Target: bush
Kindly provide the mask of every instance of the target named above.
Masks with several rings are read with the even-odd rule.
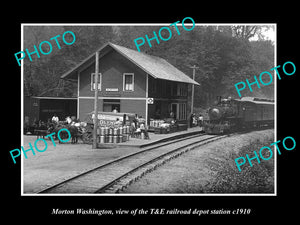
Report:
[[[236,165],[234,160],[239,157],[246,157],[247,153],[251,159],[254,155],[253,151],[256,151],[258,154],[259,149],[264,146],[269,146],[269,144],[273,143],[273,139],[265,139],[261,141],[257,139],[253,142],[252,140],[248,145],[241,147],[238,153],[232,152],[217,159],[210,158],[207,163],[208,167],[213,171],[215,178],[212,182],[205,187],[202,191],[206,192],[221,193],[274,193],[274,156],[270,159],[266,161],[261,159],[259,165],[256,159],[251,161],[253,165],[251,168],[248,161],[241,167],[241,171],[239,171]],[[269,152],[263,152],[264,159],[269,157]]]

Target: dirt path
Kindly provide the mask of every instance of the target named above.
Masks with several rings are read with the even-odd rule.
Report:
[[[241,156],[245,156],[245,154],[254,155],[252,151],[258,151],[263,146],[267,146],[274,141],[274,129],[258,131],[231,137],[217,141],[190,151],[158,168],[154,171],[146,175],[125,189],[124,193],[274,193],[274,162],[273,158],[267,161],[263,161],[259,164],[253,161],[253,167],[247,166],[240,173],[237,168],[234,159]]]

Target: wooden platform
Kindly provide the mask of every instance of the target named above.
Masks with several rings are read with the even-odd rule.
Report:
[[[171,133],[165,134],[161,134],[149,133],[150,139],[132,138],[129,139],[129,141],[121,143],[98,143],[98,148],[102,149],[107,148],[131,147],[137,148],[141,148],[150,146],[159,143],[169,141],[175,139],[192,135],[197,134],[203,132],[201,127],[194,127],[193,128],[189,128],[188,130]]]

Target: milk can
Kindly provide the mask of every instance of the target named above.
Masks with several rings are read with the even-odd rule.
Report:
[[[122,136],[120,134],[118,137],[118,141],[116,142],[121,143],[123,142]]]
[[[105,137],[106,136],[102,135],[100,137],[100,143],[104,143],[105,141]]]
[[[150,126],[153,127],[154,127],[154,121],[152,120],[150,120]]]
[[[108,136],[109,138],[108,142],[111,143],[113,143],[113,136],[111,135]]]
[[[122,137],[122,142],[126,142],[127,140],[126,134],[123,134]]]
[[[100,127],[100,135],[104,136],[105,135],[104,131],[105,133],[105,128],[104,127]]]
[[[106,126],[104,129],[104,135],[108,135],[109,133],[109,128]]]
[[[113,135],[116,136],[117,136],[117,135],[118,131],[117,133],[118,129],[119,128],[114,128],[113,131]]]
[[[109,143],[109,136],[107,135],[106,134],[104,139],[105,143]]]
[[[118,143],[118,136],[116,135],[114,136],[113,137],[113,143]]]

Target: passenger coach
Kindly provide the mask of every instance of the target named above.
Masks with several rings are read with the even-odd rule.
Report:
[[[220,134],[228,132],[235,130],[239,130],[252,127],[273,126],[274,124],[274,100],[257,98],[251,97],[244,97],[241,99],[223,99],[220,97],[216,105],[209,108],[208,112],[209,120],[205,123],[204,128],[204,132],[212,134]]]

